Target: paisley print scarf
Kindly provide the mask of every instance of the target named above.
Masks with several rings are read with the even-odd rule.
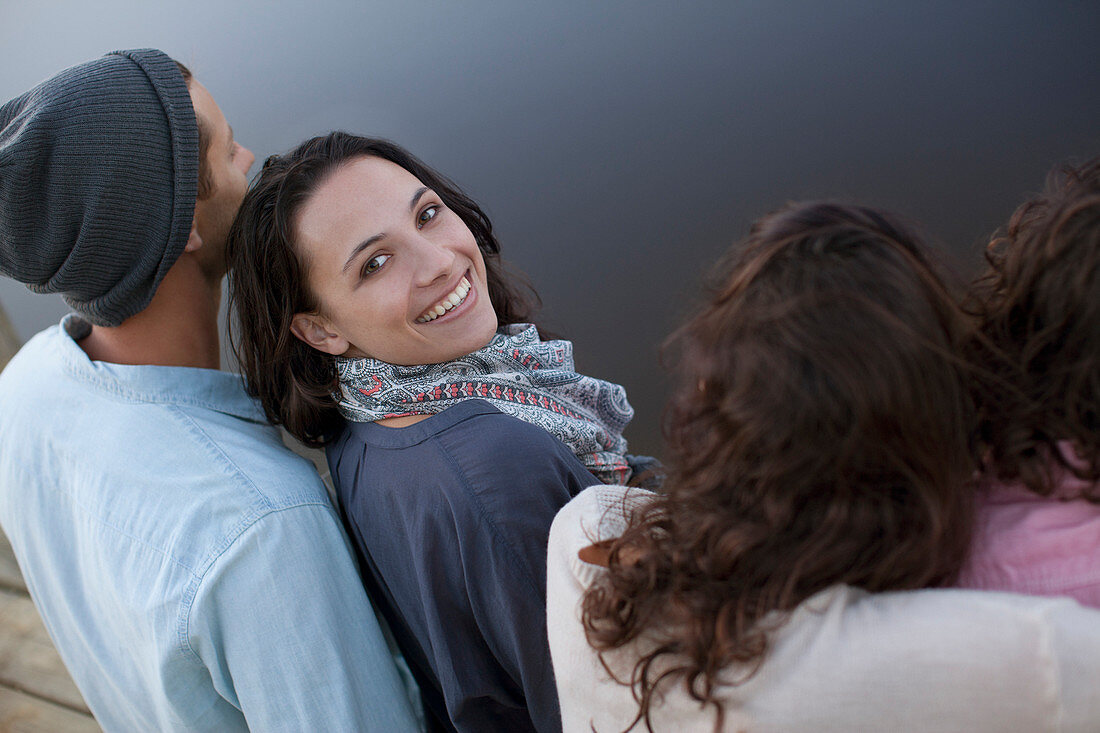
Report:
[[[576,373],[571,342],[564,340],[541,341],[534,324],[513,324],[502,327],[486,347],[448,363],[404,367],[369,358],[336,358],[340,387],[335,395],[342,415],[352,422],[372,422],[388,417],[438,413],[466,399],[483,399],[504,413],[539,426],[565,443],[597,478],[606,483],[625,483],[632,474],[625,457],[627,445],[621,433],[634,415],[622,386]]]

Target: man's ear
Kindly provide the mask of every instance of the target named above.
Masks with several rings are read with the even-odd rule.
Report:
[[[298,313],[293,316],[291,324],[291,331],[299,339],[313,348],[332,355],[342,355],[348,350],[350,343],[338,333],[331,329],[331,325],[321,315],[305,313]]]
[[[185,245],[184,252],[192,252],[196,251],[202,247],[203,241],[200,235],[198,234],[195,222],[193,220],[188,239]]]

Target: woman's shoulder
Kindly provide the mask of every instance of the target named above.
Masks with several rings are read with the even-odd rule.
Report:
[[[558,507],[586,486],[597,482],[568,445],[540,426],[502,412],[489,403],[478,400],[469,400],[478,405],[469,418],[435,434],[433,438],[436,449],[447,453],[463,472],[479,479],[479,483],[502,483],[511,487],[518,485],[544,485],[548,482],[567,483],[571,489]]]
[[[560,511],[555,520],[563,532],[578,533],[594,537],[596,541],[612,539],[624,532],[631,513],[655,499],[658,494],[642,488],[614,485],[596,484],[587,488],[576,496]]]
[[[1042,729],[1052,717],[1083,721],[1100,717],[1100,701],[1086,689],[1100,681],[1100,613],[1066,600],[967,590],[939,589],[872,594],[846,586],[834,586],[803,602],[777,632],[763,666],[744,688],[730,688],[731,703],[767,711],[767,716],[784,720],[799,700],[816,700],[831,709],[826,718],[864,725],[869,721],[899,720],[935,705],[945,729]],[[854,712],[857,700],[863,700],[860,712]],[[1089,730],[1071,724],[1066,730]],[[871,699],[868,690],[879,690]]]
[[[951,653],[973,646],[1010,644],[1019,641],[1031,642],[1055,629],[1086,632],[1091,644],[1100,644],[1100,611],[1083,607],[1069,599],[964,589],[933,589],[872,593],[848,586],[838,585],[825,590],[803,602],[792,614],[789,625],[792,629],[822,627],[812,633],[833,633],[840,644],[845,637],[850,640],[873,633],[875,644],[891,643],[904,644],[918,638],[929,654],[939,647]]]
[[[602,574],[603,568],[580,559],[577,553],[590,545],[620,536],[626,528],[632,513],[654,499],[657,495],[645,489],[623,486],[596,484],[579,493],[558,512],[551,526],[548,552],[550,563],[565,569],[574,581],[585,587]]]
[[[1100,699],[1093,693],[1100,674],[1100,613],[1065,599],[1046,599],[985,592],[938,589],[873,595],[847,586],[833,586],[802,603],[772,636],[763,665],[742,684],[723,685],[718,693],[734,723],[752,719],[761,730],[810,731],[887,730],[899,726],[916,731],[1046,730],[1055,719],[1068,731],[1091,731],[1100,716]],[[583,684],[599,689],[601,702],[585,709],[586,715],[619,715],[613,701],[621,699],[620,709],[637,710],[615,683],[606,683],[594,651],[587,646],[578,620],[568,630],[551,629],[551,646],[556,657],[591,671]],[[654,718],[660,723],[699,721],[698,705],[678,688],[669,692]],[[606,658],[616,673],[629,675],[644,639]],[[565,602],[574,610],[586,586],[575,581],[570,595],[568,585],[552,588],[568,596]],[[745,669],[733,665],[728,671],[730,680],[744,679]],[[549,596],[550,616],[566,612]],[[596,720],[607,725],[621,720]]]

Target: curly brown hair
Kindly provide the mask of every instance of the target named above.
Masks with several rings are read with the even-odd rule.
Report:
[[[540,299],[524,278],[507,270],[500,256],[500,247],[487,214],[452,182],[392,142],[338,131],[309,139],[286,154],[267,158],[261,173],[245,197],[227,240],[229,293],[231,342],[249,394],[259,399],[268,419],[308,445],[319,447],[335,438],[343,423],[333,396],[338,384],[334,356],[313,349],[292,334],[290,326],[295,313],[316,311],[319,303],[309,290],[305,263],[296,244],[295,218],[304,204],[330,175],[347,162],[364,157],[380,157],[405,169],[438,194],[445,205],[460,217],[473,234],[485,262],[488,291],[500,325],[530,321]]]
[[[1020,206],[1003,229],[995,234],[986,251],[987,270],[974,282],[967,307],[977,316],[978,326],[970,342],[975,358],[991,375],[979,383],[980,436],[988,458],[986,470],[1003,480],[1019,480],[1036,494],[1049,495],[1055,487],[1058,466],[1095,485],[1084,489],[1086,499],[1100,503],[1100,420],[1100,157],[1082,165],[1058,167],[1049,175],[1045,191]],[[1057,448],[1058,441],[1071,441],[1078,461]]]
[[[966,364],[958,355],[965,329],[964,316],[919,239],[891,217],[868,208],[817,202],[793,205],[761,219],[717,268],[706,306],[674,336],[680,384],[666,413],[665,432],[671,457],[668,490],[631,517],[624,535],[608,544],[609,572],[583,598],[583,621],[587,637],[611,673],[605,654],[644,637],[647,645],[623,683],[632,686],[640,709],[630,728],[649,720],[661,686],[681,678],[690,696],[716,708],[719,728],[724,717],[717,686],[749,679],[763,661],[770,635],[803,600],[837,583],[877,592],[950,584],[968,553],[972,519],[970,438],[975,420]]]

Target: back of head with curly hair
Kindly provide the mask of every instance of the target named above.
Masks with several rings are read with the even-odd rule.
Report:
[[[1020,480],[1035,493],[1049,495],[1057,478],[1051,469],[1058,465],[1093,483],[1100,481],[1100,157],[1078,167],[1060,167],[1050,174],[1045,192],[1018,207],[1006,227],[994,236],[986,252],[988,268],[972,287],[970,305],[980,324],[970,343],[975,356],[991,374],[980,390],[981,436],[989,453],[989,470],[1003,480]],[[1079,460],[1069,460],[1056,446],[1060,440],[1071,441]],[[1093,486],[1085,496],[1100,502],[1100,488]]]
[[[968,551],[972,517],[969,481],[973,468],[969,443],[974,415],[965,363],[957,356],[964,329],[963,316],[918,239],[893,219],[871,209],[825,203],[794,205],[762,219],[718,268],[708,304],[672,339],[679,346],[678,389],[666,414],[665,430],[671,455],[668,491],[632,517],[627,531],[610,545],[607,578],[589,589],[582,606],[588,642],[603,653],[644,638],[646,643],[629,679],[641,707],[633,725],[646,721],[660,686],[682,680],[689,694],[723,712],[715,690],[720,683],[748,679],[764,659],[770,633],[800,602],[834,584],[848,584],[873,591],[919,588],[952,582]]]

